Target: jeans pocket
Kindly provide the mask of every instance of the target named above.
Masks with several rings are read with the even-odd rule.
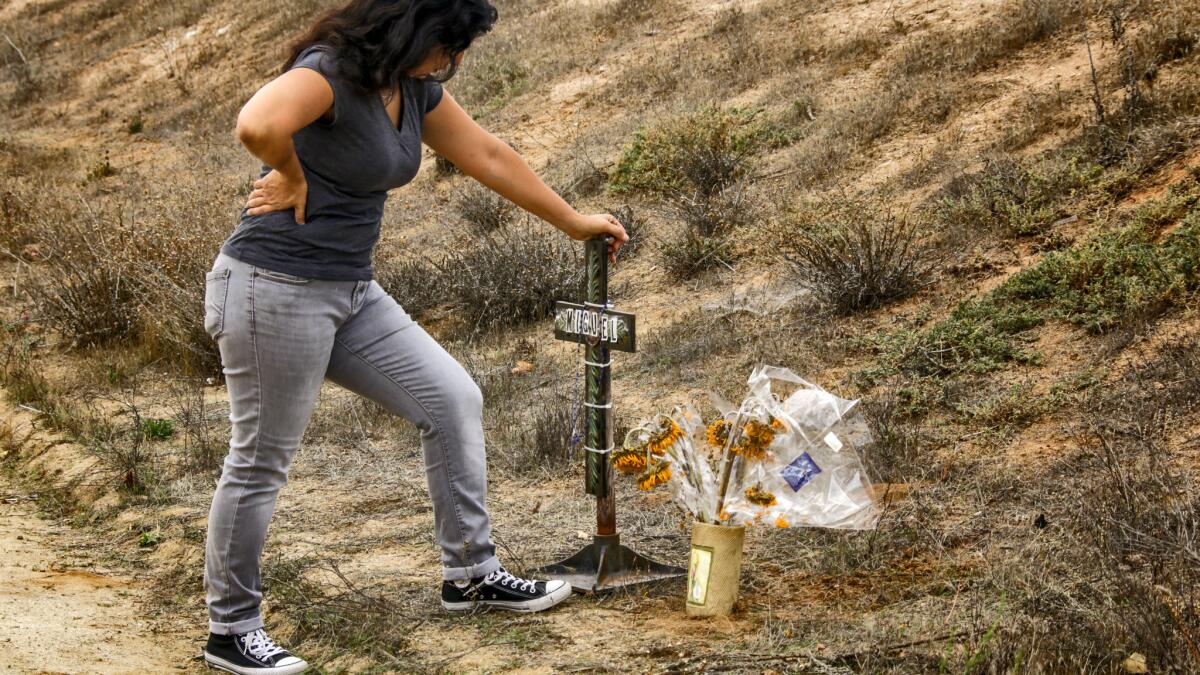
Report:
[[[204,310],[204,329],[212,339],[216,340],[224,331],[225,310],[231,269],[225,268],[206,272]]]
[[[259,267],[255,267],[254,272],[256,276],[272,281],[286,284],[299,285],[310,283],[312,279]]]

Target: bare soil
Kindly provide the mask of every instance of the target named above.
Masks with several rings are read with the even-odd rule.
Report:
[[[54,673],[141,673],[189,670],[189,659],[199,653],[200,644],[191,636],[155,632],[143,609],[152,590],[149,584],[107,567],[89,554],[90,540],[85,534],[40,515],[35,495],[21,490],[8,479],[0,479],[0,573],[0,659],[0,670],[7,672]]]

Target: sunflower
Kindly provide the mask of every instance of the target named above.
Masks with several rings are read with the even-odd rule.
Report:
[[[637,482],[638,488],[642,490],[649,490],[659,485],[665,484],[671,478],[670,461],[655,464],[650,470],[638,477]]]
[[[761,460],[766,458],[768,448],[774,438],[774,432],[770,426],[756,420],[752,420],[743,427],[743,433],[738,443],[732,448],[732,452],[742,456],[748,460]]]
[[[706,433],[706,437],[709,444],[717,448],[724,448],[728,438],[730,423],[723,418],[719,418],[707,426]]]
[[[746,489],[744,493],[748,501],[757,505],[767,507],[775,505],[777,502],[776,497],[771,493],[762,489],[760,486],[756,485]]]
[[[652,434],[648,442],[649,451],[652,455],[659,456],[663,455],[666,449],[683,437],[683,431],[674,420],[665,416],[661,416],[665,421],[656,432]]]
[[[645,452],[640,448],[632,448],[613,453],[612,458],[612,465],[619,471],[624,474],[629,475],[639,473],[646,469],[647,463]]]

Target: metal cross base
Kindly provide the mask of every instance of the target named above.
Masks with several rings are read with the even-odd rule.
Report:
[[[681,577],[687,573],[685,569],[660,563],[644,556],[619,543],[619,534],[604,535],[596,534],[592,543],[566,559],[538,568],[535,572],[570,583],[574,591],[584,593],[600,593],[630,586]]]

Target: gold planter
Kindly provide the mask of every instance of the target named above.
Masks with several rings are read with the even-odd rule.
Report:
[[[693,616],[729,615],[737,598],[739,583],[741,559],[745,530],[744,526],[726,526],[695,522],[693,527],[687,589],[686,613]]]

